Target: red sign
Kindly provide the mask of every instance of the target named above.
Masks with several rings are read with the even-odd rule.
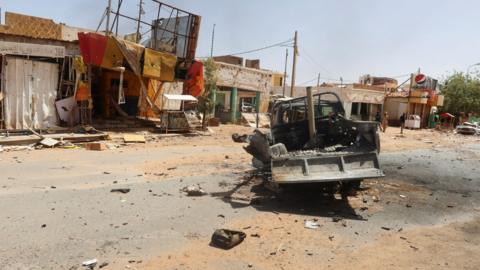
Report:
[[[415,81],[416,83],[421,85],[422,84],[426,82],[427,77],[423,74],[419,74],[415,76]]]

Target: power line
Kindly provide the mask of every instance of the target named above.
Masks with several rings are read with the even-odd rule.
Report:
[[[332,72],[331,72],[323,66],[316,61],[315,58],[302,47],[301,50],[303,55],[304,54],[306,56],[306,60],[310,61],[311,64],[318,67],[323,70],[327,73],[331,75],[336,75]]]
[[[287,43],[290,43],[294,40],[288,40],[283,42],[271,45],[260,48],[247,51],[237,53],[227,54],[233,56],[247,54],[259,51],[268,49],[279,46],[287,45]]]
[[[347,80],[338,78],[339,79],[324,77],[319,77],[322,79],[329,81],[338,82],[348,83],[352,83],[355,82],[351,80]],[[318,74],[316,77],[304,82],[299,84],[300,85],[304,85],[308,83],[313,82],[318,80]]]
[[[276,47],[281,47],[289,45],[292,46],[293,39],[291,39],[278,43],[274,44],[259,48],[241,52],[224,54],[220,56],[235,56],[252,53],[268,49]],[[202,58],[209,58],[207,57],[199,57]]]

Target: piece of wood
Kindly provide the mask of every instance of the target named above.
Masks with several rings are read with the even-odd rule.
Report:
[[[77,143],[84,142],[89,142],[101,140],[105,140],[107,138],[107,134],[103,133],[97,134],[74,134],[61,133],[57,134],[45,134],[44,137],[49,138]],[[4,137],[0,137],[0,145],[26,145],[40,142],[44,138],[41,138],[35,135],[16,135],[14,136]]]
[[[125,143],[146,143],[146,140],[144,136],[142,135],[126,134],[123,138]]]
[[[42,139],[46,138],[45,137],[41,135],[32,129],[30,128],[28,128],[32,133]]]

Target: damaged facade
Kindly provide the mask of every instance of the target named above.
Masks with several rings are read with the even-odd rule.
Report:
[[[0,128],[9,130],[46,129],[60,126],[71,127],[77,124],[93,124],[104,123],[110,119],[125,121],[136,119],[146,120],[161,127],[176,121],[169,121],[172,115],[184,114],[185,103],[195,104],[196,98],[185,98],[184,95],[197,96],[203,92],[203,69],[201,63],[194,60],[201,17],[155,1],[159,6],[158,18],[152,22],[137,21],[152,29],[150,37],[128,41],[132,36],[119,37],[118,26],[120,18],[126,19],[119,3],[117,11],[111,11],[115,16],[110,30],[117,29],[116,33],[107,35],[56,23],[48,19],[10,13],[6,13],[5,25],[0,26],[1,83],[0,88]],[[184,122],[189,119],[197,124],[198,118],[182,116],[180,122]]]
[[[65,85],[73,83],[72,77],[67,76],[73,71],[65,67],[72,57],[79,54],[79,46],[74,37],[80,31],[85,30],[55,23],[51,20],[7,12],[5,16],[5,24],[0,26],[0,36],[2,40],[0,44],[1,74],[0,81],[0,128],[12,130],[22,130],[30,128],[37,129],[44,129],[59,125],[60,121],[57,116],[55,105],[55,101],[61,98],[66,92]]]
[[[232,56],[214,57],[217,68],[217,77],[216,108],[215,115],[223,122],[230,122],[235,123],[240,119],[242,113],[251,113],[256,112],[263,113],[267,113],[269,108],[270,96],[274,86],[278,86],[280,81],[283,81],[283,75],[269,70],[260,69],[260,60],[246,60],[246,66],[243,65],[243,58]]]

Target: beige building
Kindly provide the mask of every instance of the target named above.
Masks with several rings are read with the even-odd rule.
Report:
[[[279,81],[283,81],[283,74],[268,70],[243,66],[243,59],[235,56],[224,56],[220,57],[215,57],[217,68],[217,77],[216,106],[215,115],[223,122],[236,122],[241,116],[241,112],[257,112],[264,113],[268,112],[271,94],[272,90],[275,85],[281,85]],[[247,60],[250,66],[259,67],[259,60]]]

